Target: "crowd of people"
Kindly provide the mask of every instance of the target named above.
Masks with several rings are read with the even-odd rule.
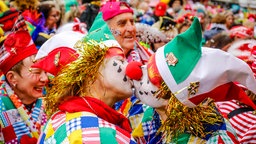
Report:
[[[137,143],[141,144],[172,143],[256,143],[256,39],[255,26],[256,14],[253,9],[242,7],[236,4],[220,5],[209,0],[63,0],[28,0],[24,1],[14,0],[0,0],[0,7],[0,143],[99,143]]]

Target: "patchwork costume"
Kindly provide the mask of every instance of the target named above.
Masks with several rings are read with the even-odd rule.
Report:
[[[39,98],[32,104],[27,106],[23,104],[21,100],[16,94],[7,81],[4,75],[2,74],[0,84],[0,126],[1,130],[0,137],[0,142],[7,143],[29,143],[31,144],[36,143],[39,136],[42,128],[46,122],[46,115],[44,111],[43,103],[41,98]],[[30,36],[28,31],[24,30],[22,28],[18,31],[16,31],[9,34],[4,42],[4,43],[0,50],[0,69],[5,75],[13,67],[20,62],[26,58],[36,54],[37,50]]]
[[[99,68],[105,58],[111,57],[111,54],[121,56],[123,56],[122,51],[114,51],[118,48],[120,50],[120,46],[114,38],[106,23],[103,20],[101,14],[99,14],[99,20],[95,21],[99,27],[89,32],[82,41],[78,41],[74,46],[77,50],[79,56],[78,59],[71,63],[61,71],[61,74],[57,75],[56,80],[61,79],[61,81],[55,82],[53,79],[53,85],[57,85],[57,87],[52,87],[46,97],[46,101],[49,104],[48,111],[53,112],[52,107],[56,111],[47,122],[40,139],[39,143],[47,143],[51,144],[58,143],[73,143],[77,144],[82,143],[92,143],[113,144],[117,143],[124,144],[136,144],[135,140],[131,137],[131,128],[128,119],[116,111],[98,98],[94,98],[90,96],[65,96],[69,100],[64,100],[60,103],[60,101],[55,99],[64,88],[59,88],[59,86],[69,87],[80,83],[79,87],[79,91],[86,89],[94,90],[90,86],[95,82],[94,80],[98,78],[96,75],[100,74]],[[59,103],[58,108],[54,107]],[[86,84],[83,85],[84,80]],[[55,92],[51,92],[52,89]],[[93,67],[88,68],[89,66]]]
[[[11,89],[9,85],[5,82],[5,77],[3,76],[1,77],[0,88],[0,119],[1,129],[0,142],[9,143],[20,143],[21,141],[21,137],[24,137],[29,136],[27,137],[29,138],[25,138],[24,142],[29,142],[30,138],[29,137],[33,137],[38,138],[41,131],[46,122],[47,121],[42,102],[42,99],[38,99],[34,104],[31,110],[32,111],[28,111],[24,104],[22,104],[20,100]]]
[[[122,144],[133,144],[137,143],[131,138],[130,132],[123,129],[130,129],[129,122],[125,117],[111,108],[101,101],[97,99],[87,96],[83,98],[79,97],[75,97],[61,104],[59,108],[60,110],[59,112],[55,113],[47,123],[46,127],[42,135],[40,143],[50,143],[48,144],[57,143],[77,143],[75,144],[84,143],[98,143],[113,144],[117,143]],[[92,111],[91,106],[93,109]]]

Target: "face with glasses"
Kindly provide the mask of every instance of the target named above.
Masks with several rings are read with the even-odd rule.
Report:
[[[20,66],[20,72],[15,71],[11,70],[7,72],[6,77],[9,83],[14,91],[24,104],[30,104],[34,102],[38,98],[43,96],[43,94],[42,94],[44,86],[47,84],[48,80],[47,74],[43,70],[36,68],[30,68],[33,63],[34,56],[32,56],[24,59],[22,64]]]

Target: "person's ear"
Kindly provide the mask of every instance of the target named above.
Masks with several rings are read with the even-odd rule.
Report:
[[[13,71],[8,71],[6,75],[6,78],[10,85],[14,87],[16,87],[17,83],[18,83],[18,79],[16,78],[18,78],[18,74]]]

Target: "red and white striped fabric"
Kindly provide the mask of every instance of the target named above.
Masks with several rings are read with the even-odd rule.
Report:
[[[235,130],[237,134],[239,142],[242,143],[256,143],[256,115],[252,113],[254,112],[252,111],[247,111],[249,112],[244,112],[236,115],[230,118],[229,120],[231,124]],[[231,112],[239,108],[242,108],[246,106],[239,104],[239,102],[235,100],[229,100],[231,101],[220,102],[216,102],[216,104],[219,110],[222,114],[223,116],[227,118],[227,115]]]

